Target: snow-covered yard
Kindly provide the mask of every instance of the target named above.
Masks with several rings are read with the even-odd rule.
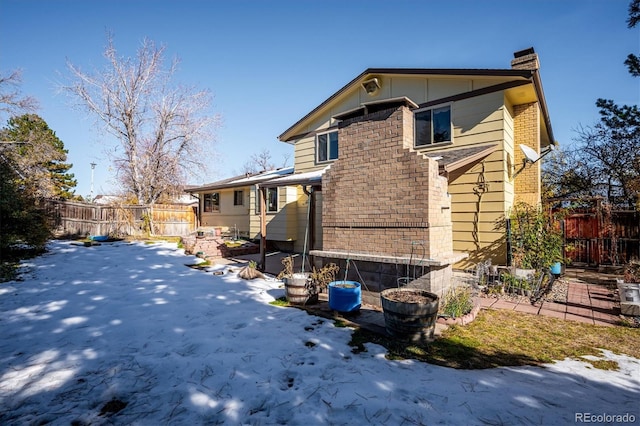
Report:
[[[196,260],[171,244],[115,243],[83,248],[70,242],[52,242],[48,254],[24,263],[23,281],[0,284],[0,425],[74,424],[179,425],[222,424],[380,424],[384,425],[415,424],[535,424],[544,425],[581,423],[587,420],[624,420],[616,414],[640,423],[640,360],[608,353],[602,355],[619,362],[621,371],[602,371],[576,360],[563,360],[544,368],[524,367],[471,371],[455,370],[414,361],[388,361],[379,345],[367,345],[368,352],[353,354],[349,345],[351,331],[296,309],[276,307],[267,303],[283,295],[280,282],[273,279],[244,281],[221,265],[222,276],[185,267]]]

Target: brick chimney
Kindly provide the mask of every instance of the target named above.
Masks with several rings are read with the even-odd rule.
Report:
[[[538,56],[535,52],[533,47],[513,53],[514,54],[514,58],[511,62],[512,69],[523,70],[539,70],[539,63]]]
[[[346,251],[388,256],[410,255],[412,239],[425,241],[425,258],[452,255],[452,229],[447,179],[439,175],[438,163],[413,151],[413,113],[406,107],[388,109],[344,121],[339,125],[340,157],[323,176],[323,250]]]

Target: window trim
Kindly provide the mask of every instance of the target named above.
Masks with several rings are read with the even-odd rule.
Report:
[[[337,129],[327,130],[328,131],[318,132],[315,136],[315,156],[316,164],[322,164],[329,163],[335,161],[339,158],[339,138]],[[320,142],[319,138],[323,135],[327,135],[327,160],[320,160]],[[336,148],[337,152],[335,158],[331,158],[332,153],[331,147],[330,134],[336,133]]]
[[[240,189],[242,190],[234,190],[233,200],[233,204],[235,206],[233,207],[244,206],[244,190]],[[238,193],[239,195],[239,199],[240,203],[238,205],[237,201],[238,203]]]
[[[279,187],[265,187],[266,193],[266,198],[265,202],[266,208],[266,214],[274,214],[280,212],[280,202],[279,198],[280,196],[280,192]],[[270,191],[272,191],[275,190],[276,204],[276,210],[269,210],[269,204],[268,200]],[[261,213],[260,208],[260,189],[257,189],[256,194],[256,199],[255,214],[259,215]]]
[[[415,149],[422,149],[435,146],[449,145],[453,143],[454,132],[453,131],[453,121],[452,117],[453,113],[453,103],[446,103],[444,104],[432,105],[428,107],[421,108],[413,110],[414,116],[414,138],[413,145]],[[418,144],[418,140],[416,120],[416,114],[422,113],[427,111],[431,111],[431,123],[433,123],[433,111],[446,108],[449,108],[449,140],[437,142],[433,142],[433,125],[431,125],[430,143]]]
[[[204,193],[203,196],[203,213],[219,213],[220,211],[220,192],[212,192],[210,193]],[[207,210],[206,205],[207,207],[207,198],[210,197],[211,199],[211,210]],[[214,203],[214,194],[217,194],[217,203]]]

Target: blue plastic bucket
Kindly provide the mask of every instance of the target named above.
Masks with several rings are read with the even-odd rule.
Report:
[[[333,310],[340,312],[351,312],[358,311],[361,306],[361,285],[359,282],[351,281],[335,281],[330,283],[329,284],[329,307]]]
[[[555,262],[551,267],[551,273],[555,275],[560,275],[562,272],[562,266],[561,262]]]

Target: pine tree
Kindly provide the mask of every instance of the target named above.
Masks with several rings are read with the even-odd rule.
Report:
[[[78,184],[72,173],[68,173],[73,165],[66,163],[68,151],[64,148],[64,144],[42,118],[34,114],[26,114],[9,119],[7,127],[2,130],[2,140],[13,143],[3,146],[2,155],[14,168],[20,179],[20,185],[37,197],[69,199],[74,196],[73,189]]]

